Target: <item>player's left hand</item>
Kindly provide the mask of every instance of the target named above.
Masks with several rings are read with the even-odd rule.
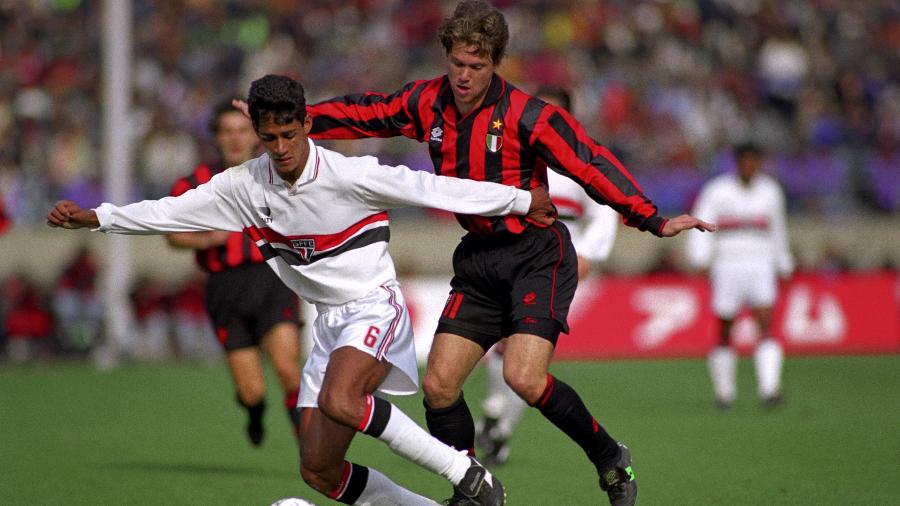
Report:
[[[540,226],[547,227],[553,224],[556,220],[558,213],[550,198],[548,191],[543,186],[539,186],[530,190],[531,196],[531,204],[526,219]]]
[[[692,229],[696,229],[705,232],[715,232],[717,227],[713,224],[704,221],[687,214],[684,214],[668,220],[663,227],[660,235],[663,237],[672,237],[678,234],[682,231]]]
[[[92,210],[83,210],[76,203],[66,200],[62,200],[57,202],[53,209],[48,213],[47,220],[47,224],[51,227],[69,229],[76,229],[88,227],[95,228],[99,227],[99,221],[97,221],[96,213]]]

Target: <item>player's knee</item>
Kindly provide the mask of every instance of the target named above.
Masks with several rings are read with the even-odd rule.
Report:
[[[300,472],[302,478],[305,483],[315,490],[326,495],[337,487],[339,479],[334,478],[341,475],[334,471],[336,470],[325,468],[318,468],[313,464],[308,464],[305,460],[301,459]]]
[[[429,406],[436,408],[446,407],[452,404],[459,396],[460,390],[458,386],[454,383],[441,378],[439,374],[428,374],[427,371],[422,383],[425,399]]]
[[[541,396],[546,385],[546,373],[537,372],[524,368],[518,368],[514,366],[508,366],[504,368],[504,380],[511,389],[521,398],[532,405]]]
[[[365,404],[365,399],[361,396],[353,396],[346,392],[337,391],[323,388],[318,397],[317,401],[319,409],[328,417],[338,422],[348,426],[355,426],[361,419]]]

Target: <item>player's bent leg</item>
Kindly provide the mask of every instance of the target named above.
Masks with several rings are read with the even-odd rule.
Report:
[[[549,365],[553,351],[553,343],[541,337],[528,334],[514,334],[508,338],[503,364],[503,374],[506,384],[520,397],[529,404],[534,405],[544,391],[546,384]]]
[[[265,398],[265,384],[259,349],[255,347],[246,347],[227,351],[227,361],[236,390],[238,403],[245,409],[248,415],[248,422],[246,428],[246,432],[251,443],[255,446],[260,446],[264,437],[264,428],[262,421],[266,407]]]
[[[431,436],[399,409],[384,399],[371,395],[386,376],[391,366],[387,362],[377,360],[372,356],[353,347],[342,347],[332,352],[318,399],[319,407],[323,413],[334,421],[357,430],[384,442],[397,454],[445,477],[463,490],[469,500],[476,500],[478,504],[503,505],[505,500],[505,493],[501,485],[489,472],[463,452],[458,452]]]
[[[439,333],[435,335],[429,354],[423,384],[425,398],[429,406],[437,409],[448,407],[456,401],[460,394],[463,384],[485,352],[481,346],[470,340],[458,335],[446,333]]]
[[[261,341],[269,355],[280,383],[285,391],[295,390],[299,385],[300,334],[297,324],[292,322],[280,322],[271,328],[264,336]]]
[[[484,353],[484,349],[473,341],[454,334],[440,333],[435,336],[429,355],[423,382],[424,400],[427,426],[432,435],[443,442],[459,450],[465,450],[473,454],[475,434],[474,422],[462,391],[462,385]]]
[[[636,482],[630,465],[630,454],[627,449],[612,438],[591,414],[580,397],[572,387],[547,373],[553,349],[552,342],[542,337],[530,334],[518,333],[509,337],[504,359],[504,376],[511,388],[581,447],[598,472],[601,489],[607,493],[610,503],[617,506],[634,504],[637,492]]]
[[[344,458],[356,431],[327,417],[319,408],[303,408],[301,412],[300,449],[300,472],[303,479],[310,487],[326,495],[335,490],[340,482],[344,471]]]
[[[261,340],[269,355],[284,393],[284,406],[296,433],[299,426],[299,415],[296,407],[299,392],[300,370],[299,364],[300,348],[300,337],[298,325],[293,322],[283,321],[272,327]]]

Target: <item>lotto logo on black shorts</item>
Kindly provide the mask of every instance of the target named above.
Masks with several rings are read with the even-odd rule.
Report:
[[[528,305],[534,305],[537,299],[537,296],[535,292],[530,292],[526,294],[525,295],[522,300],[523,304]]]

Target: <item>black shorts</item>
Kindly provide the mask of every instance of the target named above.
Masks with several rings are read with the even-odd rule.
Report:
[[[291,322],[299,326],[299,298],[275,274],[265,263],[244,265],[218,272],[210,273],[206,287],[206,306],[212,320],[217,338],[227,351],[250,347],[259,346],[261,337],[279,322]]]
[[[555,344],[560,332],[568,332],[567,316],[577,285],[577,258],[567,227],[557,220],[552,227],[544,228],[530,226],[521,234],[484,237],[467,234],[453,254],[454,276],[451,281],[451,291],[439,321],[437,331],[459,335],[477,343],[487,350],[500,339],[516,333],[525,333],[540,336]]]

